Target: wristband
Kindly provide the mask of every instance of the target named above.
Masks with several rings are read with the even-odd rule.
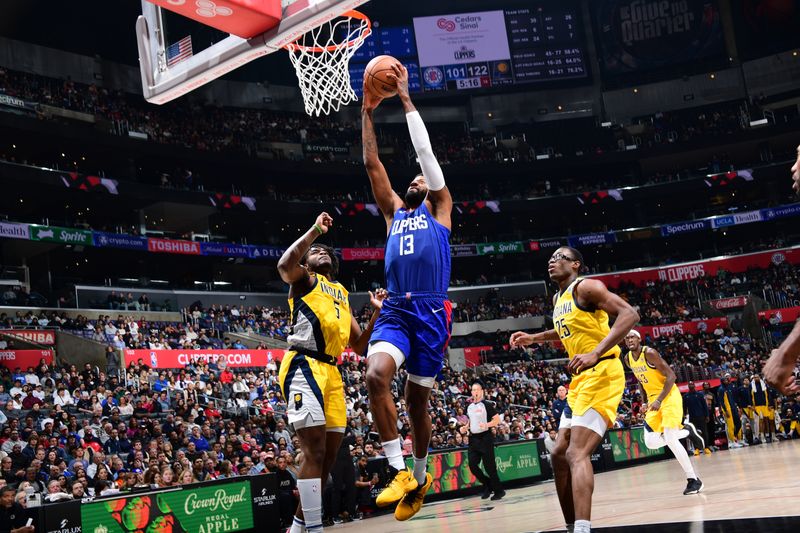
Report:
[[[322,229],[318,224],[314,223],[312,227],[321,235],[324,233]]]

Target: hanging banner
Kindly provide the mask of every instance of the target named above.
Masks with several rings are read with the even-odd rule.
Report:
[[[491,255],[511,253],[521,253],[525,251],[524,247],[522,242],[516,241],[518,242],[505,242],[483,243],[476,244],[478,255]]]
[[[748,304],[749,300],[748,296],[737,296],[735,297],[725,298],[707,301],[709,302],[707,303],[716,309],[721,310],[744,307]]]
[[[224,364],[231,368],[254,367],[264,367],[274,356],[274,350],[155,350],[137,349],[137,350],[124,350],[125,365],[141,362],[155,369],[173,369],[182,368],[196,361],[203,361],[209,363]],[[280,350],[282,356],[283,350]]]
[[[793,264],[800,264],[800,248],[787,248],[736,256],[724,257],[702,261],[674,265],[666,267],[628,271],[601,275],[591,277],[605,283],[608,287],[617,288],[622,281],[638,285],[642,285],[649,281],[669,283],[694,280],[699,278],[716,276],[718,272],[723,270],[730,273],[737,273],[744,272],[750,269],[765,269],[773,264],[777,265],[786,262]]]
[[[683,322],[653,326],[638,326],[634,328],[644,337],[648,336],[652,339],[671,336],[677,334],[688,335],[686,334],[696,335],[700,333],[712,332],[719,327],[724,328],[728,328],[728,320],[725,316],[721,318],[715,318],[698,321]]]
[[[750,211],[748,212],[740,213],[716,217],[711,218],[711,224],[714,229],[763,221],[764,219],[761,211]]]
[[[182,254],[191,255],[201,255],[200,243],[192,241],[152,238],[148,238],[148,251],[158,253]]]
[[[775,317],[780,324],[796,322],[800,316],[800,307],[792,307],[790,308],[785,308],[773,309],[766,311],[762,311],[758,313],[759,319],[771,320]]]
[[[478,250],[477,245],[473,244],[460,244],[456,245],[451,245],[450,248],[452,257],[461,257],[478,256]]]
[[[12,330],[0,330],[1,333],[17,337],[23,340],[37,344],[50,346],[56,344],[55,331],[53,330],[22,330],[14,329]]]
[[[24,370],[30,367],[38,367],[42,360],[48,365],[52,365],[53,361],[53,350],[0,350],[0,365],[12,369],[20,368]]]
[[[248,245],[248,257],[252,259],[279,259],[287,249],[283,247],[252,245]]]
[[[576,235],[568,237],[569,246],[576,248],[579,248],[585,246],[590,246],[616,243],[617,241],[615,233],[611,232],[605,233],[596,233],[592,234]]]
[[[250,257],[250,251],[247,245],[207,242],[201,242],[201,254],[209,256],[239,257],[246,258]]]
[[[384,248],[341,248],[342,260],[347,261],[375,261],[384,260],[385,252]]]
[[[107,247],[132,250],[147,251],[148,247],[147,238],[134,235],[120,234],[93,231],[93,236],[95,245],[101,247]]]
[[[665,224],[661,226],[661,235],[664,237],[669,237],[675,235],[690,233],[710,229],[712,228],[710,220],[697,220],[671,224]]]
[[[30,240],[30,229],[29,224],[8,222],[0,222],[0,237],[6,238],[23,239]]]
[[[36,241],[40,241],[79,245],[92,246],[93,244],[92,232],[85,230],[53,226],[37,225],[30,225],[30,239]]]

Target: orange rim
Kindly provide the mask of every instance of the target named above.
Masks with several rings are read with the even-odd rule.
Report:
[[[336,44],[325,47],[311,46],[301,45],[298,41],[304,37],[300,37],[295,41],[284,46],[284,48],[291,52],[295,49],[311,53],[333,52],[341,48],[345,47],[349,48],[354,46],[366,39],[371,33],[371,20],[364,14],[355,10],[350,10],[338,16],[345,17],[366,21],[367,25],[363,30],[360,35],[344,43]]]

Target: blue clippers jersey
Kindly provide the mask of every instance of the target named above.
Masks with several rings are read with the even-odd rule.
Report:
[[[438,223],[424,203],[416,209],[410,212],[403,208],[396,211],[387,240],[385,254],[385,273],[387,289],[390,293],[435,293],[446,294],[449,284],[451,265],[451,258],[449,242],[450,230]]]

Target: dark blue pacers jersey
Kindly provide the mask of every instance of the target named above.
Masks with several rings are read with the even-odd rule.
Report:
[[[385,254],[385,273],[387,288],[390,294],[423,293],[435,293],[446,295],[448,289],[451,269],[451,258],[449,242],[450,230],[438,223],[423,202],[419,207],[411,211],[401,208],[395,212],[387,240]]]

